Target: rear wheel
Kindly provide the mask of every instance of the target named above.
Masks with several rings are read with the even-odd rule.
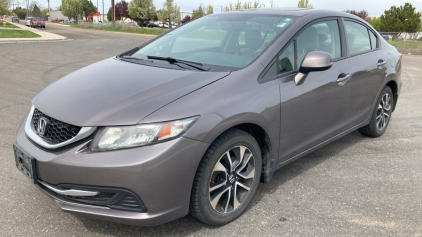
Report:
[[[231,129],[223,134],[212,143],[202,159],[195,176],[191,197],[190,214],[208,225],[218,226],[226,224],[241,216],[251,201],[259,183],[261,172],[262,163],[259,145],[255,139],[249,134],[237,129]]]
[[[392,91],[390,87],[386,86],[381,93],[373,112],[370,123],[364,127],[360,128],[359,132],[363,135],[371,137],[378,137],[382,135],[386,130],[390,120],[394,103],[394,99]]]

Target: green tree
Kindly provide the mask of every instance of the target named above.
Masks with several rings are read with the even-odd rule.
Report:
[[[81,8],[82,14],[87,20],[88,18],[88,16],[92,13],[96,13],[98,11],[97,9],[92,2],[93,1],[87,0],[80,0],[81,2]]]
[[[212,5],[208,5],[206,8],[206,15],[209,15],[214,13]]]
[[[408,3],[404,3],[406,4],[402,7],[401,6],[403,12],[404,18],[404,31],[410,33],[414,33],[418,31],[421,23],[421,14],[420,12],[416,12],[416,8],[413,7],[412,4]]]
[[[402,32],[414,33],[418,31],[421,23],[421,13],[416,12],[414,7],[409,3],[405,3],[405,5],[400,7],[392,6],[388,11],[387,9],[381,17],[380,16],[381,22],[381,31],[388,32],[398,32],[399,34]]]
[[[0,15],[5,15],[9,14],[9,1],[7,0],[0,0]]]
[[[374,18],[370,18],[368,22],[368,23],[372,25],[372,27],[374,27],[377,31],[381,31],[381,24],[382,26],[381,18],[379,17],[372,17]]]
[[[33,17],[41,17],[41,11],[36,4],[35,4],[31,14]]]
[[[111,10],[111,7],[110,7],[107,14],[107,19],[108,21],[112,21],[111,12],[112,8]],[[121,17],[116,14],[115,16],[115,20],[117,21],[120,21],[121,19]]]
[[[13,10],[12,14],[15,15],[21,19],[25,19],[27,14],[27,9],[22,9],[22,7],[17,7]]]
[[[309,4],[309,0],[299,0],[298,5],[297,4],[298,8],[313,8],[313,6],[310,2]]]
[[[43,18],[47,16],[48,14],[48,9],[46,8],[47,9],[43,9],[41,12],[41,17],[43,17]]]
[[[259,0],[254,0],[254,2],[245,2],[242,4],[243,3],[239,1],[241,0],[236,0],[238,1],[233,4],[231,1],[228,5],[224,6],[224,11],[229,11],[245,9],[250,9],[261,8],[261,3],[260,5]]]
[[[129,15],[131,18],[140,22],[141,27],[143,27],[143,22],[148,19],[151,19],[155,14],[156,9],[154,5],[153,0],[132,0],[129,5]]]
[[[82,15],[82,2],[79,0],[62,0],[61,8],[62,14],[70,18],[74,18],[77,22],[79,16]]]
[[[173,7],[173,14],[172,16],[173,22],[178,23],[181,21],[180,7],[175,3]]]
[[[205,14],[207,10],[205,9],[205,5],[204,7],[201,3],[199,7],[197,8],[199,9],[194,9],[192,12],[192,19],[197,19],[202,17],[206,15]]]
[[[179,20],[178,23],[180,20],[180,8],[176,5],[178,4],[173,4],[174,0],[165,0],[164,4],[163,2],[163,7],[157,14],[159,21],[164,22],[168,22],[169,24],[169,26],[171,26],[171,22],[176,22],[174,21]]]

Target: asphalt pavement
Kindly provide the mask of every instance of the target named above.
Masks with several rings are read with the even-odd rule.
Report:
[[[78,28],[73,27],[64,25],[60,25],[57,23],[50,23],[46,22],[46,28],[37,28],[37,29],[64,36],[70,39],[116,39],[127,38],[148,40],[156,36],[148,35],[134,34],[128,33],[112,32],[96,30],[90,30]],[[26,28],[24,20],[20,20],[19,24],[21,25],[24,30]]]
[[[31,99],[44,88],[65,75],[90,64],[128,50],[148,40],[149,36],[121,34],[48,25],[45,30],[68,37],[73,41],[6,44],[0,44],[0,196],[0,236],[193,236],[204,235],[211,236],[422,236],[422,63],[422,57],[403,55],[403,86],[396,110],[393,114],[388,130],[382,137],[374,139],[361,136],[358,132],[354,132],[278,170],[270,184],[261,184],[252,203],[244,215],[237,220],[223,227],[209,227],[189,216],[160,226],[148,227],[134,227],[73,215],[60,211],[56,204],[33,185],[16,169],[12,147],[19,123],[29,111]]]

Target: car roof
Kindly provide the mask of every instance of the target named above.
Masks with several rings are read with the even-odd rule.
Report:
[[[249,9],[243,10],[229,11],[217,14],[231,14],[242,13],[257,14],[280,15],[299,16],[299,17],[311,14],[321,14],[336,15],[341,16],[345,14],[345,13],[337,11],[331,10],[320,9],[302,8],[288,7],[284,7],[286,8],[265,8]]]

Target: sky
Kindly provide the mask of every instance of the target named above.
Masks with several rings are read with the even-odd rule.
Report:
[[[384,10],[388,9],[392,6],[397,6],[404,5],[405,2],[410,2],[417,11],[422,11],[422,0],[351,0],[347,1],[341,0],[309,0],[312,5],[317,9],[325,9],[341,11],[348,10],[367,10],[369,16],[379,16],[383,14]],[[180,6],[181,10],[189,12],[198,7],[201,2],[204,6],[210,4],[214,7],[214,12],[221,12],[221,7],[228,4],[231,0],[175,0],[175,3]],[[282,7],[297,7],[298,0],[273,0],[275,6]],[[50,0],[51,7],[54,9],[61,4],[61,0]],[[271,0],[259,0],[260,3],[268,9],[271,5]],[[164,0],[153,0],[157,9],[162,8]],[[106,13],[111,5],[111,0],[104,0],[104,7]],[[42,7],[47,7],[47,0],[36,0],[41,3]],[[102,0],[98,0],[98,8],[102,13]],[[92,0],[95,6],[97,6],[97,0]],[[121,0],[115,0],[115,3],[119,2]],[[237,0],[233,0],[232,3],[237,2]],[[251,2],[253,2],[253,0],[245,0]]]

